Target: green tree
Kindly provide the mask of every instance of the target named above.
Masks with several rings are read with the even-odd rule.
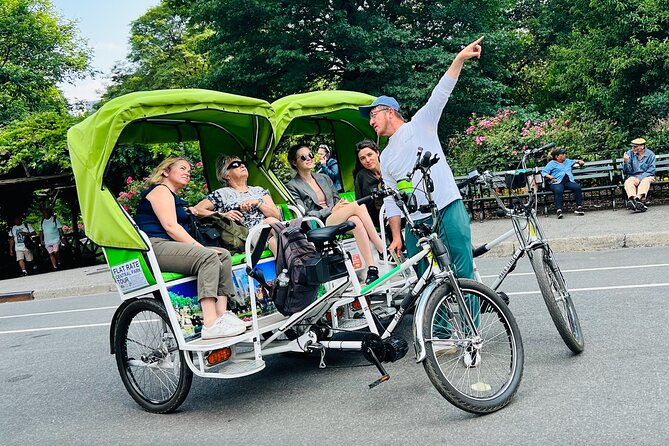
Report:
[[[71,165],[66,145],[67,131],[70,127],[81,121],[84,117],[75,117],[70,115],[53,112],[44,112],[40,113],[34,113],[21,120],[16,120],[0,129],[0,154],[4,154],[0,167],[0,174],[6,173],[17,168],[22,168],[27,176],[57,174],[69,171]]]
[[[67,103],[56,86],[59,82],[68,81],[83,77],[90,72],[91,51],[79,36],[74,22],[64,20],[56,14],[50,0],[3,0],[0,4],[0,125],[24,117],[31,112],[54,111],[65,112]]]
[[[151,9],[131,24],[130,50],[126,61],[114,66],[111,75],[112,83],[105,94],[102,103],[115,97],[135,91],[175,88],[187,88],[197,86],[197,81],[208,69],[206,54],[198,52],[199,43],[212,33],[205,28],[189,23],[188,9],[184,6],[177,6],[164,2]]]
[[[527,55],[518,66],[520,83],[526,85],[518,91],[531,103],[535,103],[541,111],[571,103],[593,111],[601,117],[617,121],[625,131],[635,134],[645,131],[659,118],[667,117],[669,112],[669,85],[667,71],[669,64],[669,4],[663,0],[553,0],[546,2],[520,2],[518,19],[523,20]]]
[[[383,93],[396,96],[409,116],[424,104],[437,81],[446,70],[460,47],[485,33],[484,60],[468,63],[447,111],[444,129],[446,133],[462,125],[473,111],[494,112],[507,93],[504,80],[510,75],[504,61],[513,57],[515,33],[503,27],[509,22],[502,11],[510,10],[510,2],[503,0],[484,2],[460,1],[456,2],[407,0],[386,1],[376,0],[200,0],[190,9],[195,21],[215,31],[205,42],[204,47],[209,53],[210,68],[204,81],[204,87],[273,100],[286,95],[317,89],[344,89],[360,91],[378,95]]]

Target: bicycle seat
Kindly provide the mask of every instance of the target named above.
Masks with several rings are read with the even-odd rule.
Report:
[[[323,243],[335,240],[338,235],[343,235],[356,227],[355,223],[348,221],[336,225],[319,228],[308,231],[306,235],[308,240],[313,243]]]

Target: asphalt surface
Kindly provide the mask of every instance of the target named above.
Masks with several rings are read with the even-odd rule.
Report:
[[[579,216],[566,212],[564,219],[558,220],[554,215],[538,217],[554,251],[559,252],[571,252],[640,247],[669,246],[669,205],[650,206],[646,213],[631,213],[625,209],[613,210],[609,209],[587,211],[585,216]],[[0,281],[0,293],[12,293],[19,292],[32,293],[35,299],[96,294],[116,291],[109,269],[103,265],[46,273]],[[511,219],[494,219],[482,221],[474,221],[471,226],[473,243],[476,246],[492,241],[512,228]],[[514,236],[503,242],[487,254],[487,256],[507,256],[511,254],[516,241]]]
[[[195,378],[188,397],[176,414],[156,415],[145,412],[130,398],[120,379],[114,356],[109,354],[109,320],[120,300],[114,293],[0,304],[0,445],[181,444],[286,445],[442,445],[578,445],[664,445],[669,444],[669,374],[665,373],[669,340],[666,334],[669,259],[666,248],[656,247],[556,254],[573,296],[585,337],[585,352],[575,356],[564,346],[548,315],[528,260],[522,258],[516,271],[504,282],[502,289],[510,295],[512,311],[518,322],[525,350],[524,375],[518,392],[509,406],[489,416],[476,416],[460,411],[443,399],[429,382],[422,366],[416,364],[411,350],[402,360],[385,365],[392,379],[371,390],[366,387],[379,375],[358,353],[328,352],[326,369],[319,369],[317,355],[266,355],[267,368],[258,374],[231,380]],[[486,283],[507,263],[504,257],[488,257],[476,262]],[[411,314],[400,326],[400,335],[411,342]]]

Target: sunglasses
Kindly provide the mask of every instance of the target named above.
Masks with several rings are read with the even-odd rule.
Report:
[[[309,159],[314,159],[314,155],[311,153],[310,153],[306,155],[301,155],[299,158],[303,161],[305,161]]]
[[[246,163],[242,161],[238,160],[231,162],[227,167],[228,170],[239,168],[241,166],[242,166],[246,167]]]

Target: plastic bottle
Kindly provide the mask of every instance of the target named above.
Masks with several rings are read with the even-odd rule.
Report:
[[[288,286],[289,282],[289,278],[287,269],[283,269],[282,271],[277,278],[277,282],[280,287],[284,287]]]

